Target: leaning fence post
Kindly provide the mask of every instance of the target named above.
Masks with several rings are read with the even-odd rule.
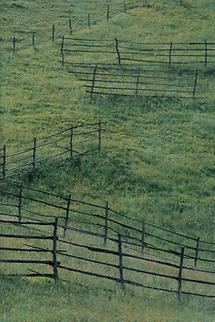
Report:
[[[74,157],[73,156],[73,140],[74,132],[74,128],[75,127],[71,126],[70,133],[70,158]]]
[[[119,263],[119,275],[121,287],[124,288],[124,283],[123,268],[123,261],[122,246],[121,236],[122,235],[118,234],[118,247]]]
[[[142,224],[142,230],[141,237],[141,241],[142,253],[144,251],[145,237],[145,219],[143,219]]]
[[[35,32],[33,32],[32,35],[32,45],[35,50]]]
[[[181,248],[180,263],[179,269],[178,282],[178,296],[179,300],[181,299],[182,289],[182,272],[183,268],[184,256],[184,252],[185,248],[183,247]]]
[[[173,42],[171,41],[169,49],[169,68],[171,66],[172,60],[172,50]]]
[[[54,43],[55,39],[55,26],[53,23],[52,28],[52,40]]]
[[[95,82],[96,79],[97,65],[96,65],[93,71],[92,86],[91,87],[90,98],[92,99],[93,94],[94,90]]]
[[[196,268],[197,265],[199,251],[200,238],[199,236],[196,240],[196,246],[195,257],[194,262]]]
[[[12,40],[13,44],[13,54],[15,52],[16,48],[16,37],[14,36]]]
[[[36,167],[36,152],[37,138],[34,138],[33,143],[33,160],[32,165],[34,170]]]
[[[205,40],[205,66],[207,66],[208,60],[208,53],[207,40]]]
[[[105,208],[105,219],[104,234],[104,245],[106,245],[108,236],[108,226],[109,210],[109,205],[107,200]]]
[[[98,148],[100,152],[101,149],[101,145],[102,133],[101,120],[99,120],[98,125],[98,142],[99,140],[98,144],[99,142]]]
[[[65,38],[66,37],[62,36],[61,49],[61,57],[62,69],[64,65],[64,42]]]
[[[72,33],[72,21],[70,17],[69,22],[69,32]]]
[[[2,175],[4,180],[6,176],[6,145],[4,145],[3,149],[3,153],[2,160],[3,158],[2,169]]]
[[[68,227],[69,214],[71,202],[71,194],[70,194],[67,201],[66,212],[65,220],[64,231],[63,235],[64,237],[66,236],[66,232]]]
[[[90,28],[91,27],[90,14],[88,14],[88,27]]]
[[[57,242],[58,238],[57,234],[58,222],[58,218],[55,218],[55,221],[53,225],[54,225],[53,236],[53,250],[52,248],[53,261],[52,266],[53,264],[53,278],[55,279],[55,283],[57,281],[59,277],[58,276],[58,270],[57,253]]]
[[[193,98],[195,98],[196,94],[197,84],[198,74],[198,70],[197,68],[195,75],[194,83],[193,92]]]
[[[119,43],[116,37],[115,39],[115,46],[118,59],[118,64],[121,64],[121,58],[119,48]]]
[[[107,8],[107,20],[109,23],[110,17],[110,6],[108,3]]]
[[[22,184],[20,185],[19,194],[18,209],[18,213],[19,217],[17,218],[19,218],[19,222],[21,222],[22,218],[22,194],[23,186]]]

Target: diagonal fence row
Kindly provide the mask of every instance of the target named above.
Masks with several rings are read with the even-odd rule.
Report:
[[[61,161],[67,158],[71,158],[83,155],[92,152],[100,151],[101,149],[102,136],[103,132],[102,126],[103,122],[99,121],[100,122],[81,125],[73,125],[56,133],[40,138],[35,137],[33,140],[23,143],[21,147],[16,148],[8,147],[6,144],[0,151],[0,179],[8,178],[27,171],[34,171],[43,163],[47,163]]]

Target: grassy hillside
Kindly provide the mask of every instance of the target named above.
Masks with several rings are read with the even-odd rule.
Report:
[[[140,100],[126,98],[100,97],[89,101],[80,82],[75,77],[63,70],[59,62],[60,52],[60,35],[70,35],[68,20],[72,18],[73,36],[107,39],[117,38],[140,41],[195,41],[214,40],[214,1],[184,0],[184,5],[180,6],[179,1],[169,0],[152,0],[149,7],[139,7],[140,1],[128,1],[138,6],[124,13],[120,1],[110,1],[112,18],[110,22],[106,22],[106,1],[100,1],[63,1],[19,1],[0,1],[0,17],[2,24],[0,39],[1,49],[0,138],[1,145],[21,146],[27,140],[52,133],[71,124],[101,119],[107,122],[102,152],[98,155],[90,155],[63,165],[43,166],[31,183],[25,178],[26,184],[66,195],[72,193],[74,197],[92,201],[103,202],[108,200],[115,209],[123,210],[139,218],[144,217],[152,222],[213,241],[214,227],[214,132],[215,128],[214,107],[215,97],[214,90],[215,80],[213,70],[205,70],[201,67],[199,87],[205,89],[204,100],[192,101],[144,98]],[[56,287],[46,282],[41,284],[30,281],[12,280],[3,278],[1,282],[1,292],[4,296],[1,301],[1,321],[39,321],[54,321],[184,321],[213,321],[213,309],[211,302],[190,299],[180,304],[169,296],[145,292],[134,292],[130,290],[124,295],[118,289],[111,297],[101,290],[87,290],[73,286],[69,288],[60,285]],[[96,23],[89,31],[87,27],[87,16],[89,12]],[[15,36],[23,41],[17,42],[17,51],[13,54],[11,38]],[[31,34],[36,31],[36,50],[31,47]],[[56,41],[52,43],[51,38],[52,23],[56,29]],[[89,60],[88,55],[81,55],[83,60]],[[25,309],[20,305],[26,300]],[[12,297],[14,306],[10,307]],[[88,284],[93,285],[89,278]]]

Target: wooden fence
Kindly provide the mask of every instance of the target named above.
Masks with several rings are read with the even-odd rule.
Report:
[[[21,173],[24,171],[33,171],[40,166],[41,163],[48,162],[53,162],[65,160],[65,158],[71,158],[89,153],[95,151],[101,151],[102,133],[102,126],[103,122],[99,121],[96,123],[92,123],[81,125],[73,125],[56,133],[40,138],[35,137],[33,140],[22,144],[22,147],[15,149],[9,147],[5,145],[0,151],[0,179],[4,179]]]
[[[32,220],[40,222],[40,220],[49,220],[58,217],[63,237],[70,237],[74,233],[85,234],[99,237],[106,246],[109,241],[116,239],[119,232],[124,244],[142,254],[142,253],[161,258],[174,260],[175,255],[179,255],[181,247],[185,247],[184,257],[187,264],[193,266],[197,267],[202,270],[207,270],[213,266],[215,262],[215,242],[203,239],[201,236],[194,236],[175,231],[168,228],[160,226],[145,220],[144,218],[138,219],[119,211],[114,210],[108,203],[101,205],[94,203],[76,199],[70,195],[66,197],[41,190],[27,187],[15,182],[2,182],[0,189],[0,194],[1,198],[0,205],[2,212],[13,215],[20,223],[24,220]]]
[[[112,245],[108,247],[102,247],[94,240],[96,246],[86,241],[80,243],[80,235],[73,236],[72,241],[57,237],[58,220],[55,220],[54,227],[54,231],[52,236],[42,235],[38,235],[38,230],[36,235],[16,234],[1,233],[0,238],[6,238],[7,243],[12,238],[24,240],[32,239],[49,241],[53,241],[53,246],[50,251],[46,246],[41,247],[29,245],[25,248],[17,247],[1,247],[0,250],[8,253],[15,252],[40,254],[50,252],[52,255],[52,260],[21,258],[0,259],[1,263],[13,265],[14,264],[24,265],[34,264],[51,266],[53,270],[52,274],[43,273],[27,268],[32,273],[8,274],[12,276],[16,275],[27,276],[50,277],[71,283],[74,279],[72,272],[78,274],[89,276],[98,279],[102,279],[119,283],[123,289],[128,285],[172,293],[178,295],[179,300],[184,295],[192,295],[209,298],[215,298],[214,290],[215,282],[214,277],[215,271],[197,269],[188,267],[184,264],[185,258],[185,250],[183,246],[179,253],[174,254],[175,258],[175,262],[154,259],[150,256],[137,254],[122,240],[121,233],[111,240]],[[18,227],[23,227],[23,225],[50,225],[50,223],[41,222],[39,223],[23,221]],[[17,225],[17,221],[7,221],[0,220],[0,223],[14,224]],[[59,249],[61,245],[64,249]]]
[[[52,222],[44,222],[22,221],[21,225],[17,225],[17,221],[11,220],[4,220],[0,219],[0,225],[1,229],[0,238],[0,254],[1,272],[9,276],[36,277],[41,277],[52,278],[56,280],[58,279],[58,274],[57,267],[60,263],[57,260],[57,239],[58,241],[57,231],[58,225],[57,218]],[[37,234],[33,229],[39,229],[42,227],[46,227],[45,234]],[[15,225],[16,229],[11,230],[11,225]],[[41,247],[38,247],[38,243],[40,243]],[[33,244],[37,242],[36,246]],[[50,266],[52,271],[50,273]],[[27,234],[25,233],[27,228]]]
[[[62,61],[67,62],[74,62],[74,55],[82,56],[83,53],[87,55],[91,62],[98,63],[104,63],[104,55],[105,53],[106,62],[111,63],[115,62],[119,64],[125,64],[129,63],[136,64],[154,64],[167,65],[170,67],[174,67],[178,66],[187,68],[187,66],[203,65],[207,67],[214,66],[215,62],[215,42],[206,40],[203,42],[163,42],[131,42],[116,38],[112,40],[103,40],[99,39],[68,37],[63,36],[62,38],[61,53]]]
[[[137,97],[141,96],[172,98],[181,98],[185,99],[190,98],[200,98],[198,94],[202,92],[198,88],[199,79],[198,78],[198,70],[188,74],[178,74],[169,69],[159,70],[156,68],[146,68],[138,66],[124,65],[108,65],[110,64],[102,65],[98,65],[75,63],[67,63],[67,71],[78,76],[80,80],[84,82],[84,86],[91,99],[95,95],[113,95]]]

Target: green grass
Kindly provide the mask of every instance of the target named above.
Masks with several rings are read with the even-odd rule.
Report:
[[[62,166],[44,166],[39,174],[31,183],[26,179],[27,184],[65,195],[72,193],[74,197],[92,200],[102,203],[108,200],[115,209],[124,210],[133,216],[144,217],[148,220],[179,231],[212,240],[214,229],[214,136],[215,124],[214,111],[215,95],[214,89],[215,81],[213,72],[201,70],[202,83],[207,90],[204,101],[190,101],[151,99],[134,100],[122,98],[102,97],[89,101],[80,82],[61,68],[59,61],[60,39],[51,44],[51,25],[55,24],[58,37],[63,34],[69,34],[68,25],[69,16],[77,15],[82,18],[73,20],[74,34],[79,36],[112,39],[116,36],[120,39],[152,41],[201,41],[214,39],[214,1],[184,0],[184,6],[180,6],[173,0],[153,0],[150,8],[136,8],[125,14],[119,11],[118,1],[113,4],[115,14],[109,24],[105,21],[102,1],[96,1],[94,7],[89,8],[89,1],[75,1],[75,7],[71,8],[71,1],[52,1],[51,9],[48,1],[21,1],[1,1],[0,5],[1,19],[3,23],[0,38],[1,50],[0,143],[18,146],[37,135],[43,136],[74,123],[101,119],[107,121],[107,130],[103,142],[103,149],[100,155],[92,155]],[[85,279],[86,283],[93,288],[88,291],[77,287],[55,286],[47,282],[41,283],[1,278],[0,321],[165,321],[213,321],[214,308],[210,301],[201,301],[191,298],[179,303],[169,296],[142,291],[129,291],[123,296],[118,289],[111,297],[101,290],[94,291],[93,284],[102,285]],[[24,42],[25,48],[18,50],[14,55],[11,51],[11,37],[14,35],[25,38]],[[97,24],[88,30],[85,19],[90,9],[96,13]],[[29,45],[32,31],[36,31],[37,50],[33,50]],[[86,56],[82,56],[85,61],[90,59]]]

